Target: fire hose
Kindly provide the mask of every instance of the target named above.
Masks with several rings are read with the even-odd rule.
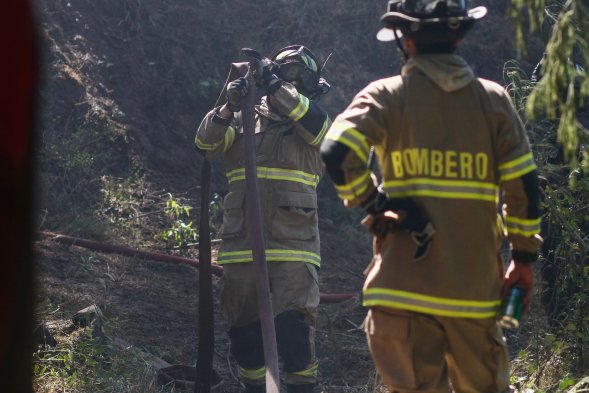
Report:
[[[190,266],[199,270],[201,265],[199,260],[185,257],[136,249],[131,247],[109,244],[86,239],[69,236],[46,231],[41,231],[37,233],[41,238],[46,238],[59,243],[73,246],[77,246],[105,253],[123,255],[135,258],[175,264],[181,264]],[[346,293],[322,293],[320,296],[321,303],[337,303],[354,298],[358,294]],[[223,269],[221,265],[211,264],[211,273],[216,276],[222,276]]]
[[[209,160],[203,159],[201,171],[201,208],[199,226],[199,258],[200,264],[199,285],[198,322],[198,344],[195,385],[194,389],[195,393],[210,393],[212,384],[211,380],[213,372],[214,338],[214,310],[212,290],[211,240],[209,224],[209,199],[211,180],[211,170]]]
[[[279,372],[277,342],[268,274],[259,195],[257,180],[257,173],[255,143],[255,123],[254,110],[256,89],[252,74],[253,68],[251,64],[245,77],[251,87],[244,99],[244,104],[242,110],[242,115],[244,134],[245,162],[245,177],[247,198],[246,199],[248,216],[250,223],[250,231],[252,242],[252,251],[257,292],[259,314],[261,326],[264,358],[266,367],[266,393],[279,393]]]

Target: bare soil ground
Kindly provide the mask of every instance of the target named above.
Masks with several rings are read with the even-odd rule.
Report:
[[[123,339],[142,351],[156,356],[172,364],[195,365],[197,357],[198,325],[198,270],[193,267],[102,253],[80,247],[61,244],[46,239],[37,242],[36,249],[38,257],[40,288],[40,310],[52,311],[41,313],[50,326],[60,326],[56,321],[71,319],[77,311],[92,305],[99,306],[109,327],[109,335]],[[320,363],[321,391],[338,392],[362,391],[375,377],[363,334],[359,328],[365,313],[359,302],[359,296],[336,304],[321,304],[317,336],[317,352]],[[221,392],[239,392],[236,366],[230,354],[226,335],[227,325],[218,310],[218,278],[213,276],[215,303],[215,370],[223,379]],[[332,265],[331,272],[339,270],[339,274],[320,274],[322,293],[357,293],[361,285],[361,271],[364,264],[359,260],[357,266],[346,266],[343,258],[338,261],[328,259],[324,264]],[[52,333],[59,338],[73,333],[53,328]],[[369,254],[364,254],[364,259],[369,258]]]
[[[400,61],[395,49],[376,42],[373,35],[386,4],[380,0],[350,2],[352,6],[341,7],[341,0],[312,1],[258,0],[254,2],[173,0],[38,0],[45,86],[42,92],[39,144],[40,229],[158,252],[180,253],[154,239],[172,223],[161,212],[167,193],[184,196],[186,203],[197,210],[200,159],[193,150],[194,129],[216,98],[230,63],[239,59],[239,47],[253,47],[269,55],[280,47],[297,42],[308,45],[323,59],[333,53],[324,73],[333,88],[321,103],[331,115],[337,115],[368,81],[398,72]],[[136,348],[173,364],[194,365],[197,357],[198,271],[194,268],[102,253],[41,238],[36,244],[38,268],[38,317],[46,322],[69,320],[79,310],[95,304],[103,310],[110,334],[123,339]],[[377,383],[360,325],[365,314],[357,296],[339,304],[321,304],[317,340],[322,392],[376,392]],[[363,270],[371,258],[370,239],[360,226],[358,213],[344,211],[327,177],[319,186],[319,209],[323,259],[319,285],[322,293],[360,293]],[[491,11],[485,22],[474,29],[461,52],[481,76],[501,82],[504,61],[514,57],[513,34],[504,21],[508,0],[487,2]],[[221,392],[238,392],[235,363],[229,354],[225,323],[218,311],[215,316],[215,368],[223,380]],[[213,165],[213,192],[223,194],[226,189],[222,165]],[[537,42],[532,40],[531,61],[522,61],[523,68],[532,69],[539,52]],[[74,332],[52,325],[57,340],[66,340]],[[196,258],[197,248],[183,250],[181,255]]]

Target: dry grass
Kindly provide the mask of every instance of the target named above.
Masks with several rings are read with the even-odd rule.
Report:
[[[43,95],[39,151],[44,229],[153,250],[196,256],[196,249],[173,250],[156,238],[172,222],[162,213],[167,192],[196,209],[198,200],[199,164],[192,141],[196,124],[213,104],[230,63],[238,60],[241,47],[253,47],[268,56],[292,42],[307,45],[323,60],[333,53],[323,72],[333,89],[321,102],[333,117],[371,80],[397,73],[401,63],[394,47],[374,40],[379,18],[385,7],[383,0],[326,1],[264,0],[145,0],[71,1],[39,0],[48,59],[47,80]],[[37,244],[39,275],[39,320],[66,321],[78,310],[94,303],[101,306],[109,323],[108,335],[124,338],[140,351],[152,353],[172,363],[194,364],[197,351],[197,272],[192,268],[108,255],[42,241]],[[321,306],[317,338],[322,390],[326,392],[381,392],[360,327],[365,313],[357,300]],[[323,266],[320,277],[321,292],[360,292],[363,270],[370,259],[370,240],[358,223],[361,218],[343,209],[327,178],[319,187]],[[140,352],[109,350],[106,359],[80,373],[80,380],[67,382],[68,375],[42,376],[35,380],[38,392],[169,392],[170,388],[157,385]],[[502,15],[494,14],[484,28],[474,30],[462,51],[484,77],[500,81],[503,62],[512,49]],[[224,393],[238,392],[234,360],[230,357],[223,318],[216,314],[215,367],[224,379]],[[80,351],[89,341],[84,331],[61,329],[57,323],[52,330],[62,351],[84,355]],[[213,192],[223,193],[226,185],[221,166],[213,165]],[[493,4],[493,8],[501,9],[508,1]]]

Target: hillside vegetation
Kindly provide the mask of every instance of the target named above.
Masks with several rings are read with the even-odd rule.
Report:
[[[201,157],[194,151],[193,138],[198,123],[215,102],[232,62],[241,61],[239,48],[252,47],[269,56],[281,47],[295,43],[307,45],[326,63],[323,74],[332,87],[321,103],[333,117],[343,110],[357,91],[370,81],[397,73],[401,65],[395,46],[377,42],[375,36],[385,0],[253,0],[38,0],[44,58],[39,141],[39,229],[108,243],[196,258]],[[172,364],[194,365],[197,352],[198,271],[190,267],[143,260],[58,244],[46,238],[37,242],[39,281],[38,319],[44,322],[57,341],[36,353],[36,389],[40,392],[165,392],[182,390],[159,382],[146,359],[153,355]],[[557,272],[570,280],[551,283],[566,289],[570,297],[559,296],[559,310],[572,308],[571,297],[582,307],[558,317],[565,325],[551,323],[542,306],[540,290],[524,328],[508,334],[515,366],[512,380],[523,390],[564,391],[589,373],[586,350],[589,337],[584,284],[572,279],[588,275],[580,263],[580,271]],[[322,390],[328,392],[380,392],[360,326],[364,313],[357,295],[344,303],[321,305],[317,350],[321,366]],[[362,272],[371,256],[370,238],[360,226],[361,213],[343,210],[327,177],[318,185],[323,266],[319,275],[322,293],[359,293],[362,283]],[[507,85],[525,100],[529,77],[544,48],[542,37],[529,38],[529,57],[507,67],[505,62],[516,57],[512,27],[506,17],[509,0],[480,1],[489,8],[489,15],[472,30],[459,51],[480,76]],[[553,125],[529,128],[553,201],[558,204],[549,220],[556,238],[545,254],[571,261],[586,254],[583,234],[562,230],[566,223],[575,226],[586,203],[586,189],[567,190],[568,173],[562,163],[554,161]],[[224,321],[216,314],[215,369],[223,378],[222,392],[238,392],[234,363],[228,353]],[[222,162],[213,162],[212,225],[214,236],[226,187]],[[91,305],[99,305],[98,323],[87,327],[67,323],[77,311]],[[579,247],[579,256],[570,256],[569,249]],[[121,339],[131,345],[121,347]]]

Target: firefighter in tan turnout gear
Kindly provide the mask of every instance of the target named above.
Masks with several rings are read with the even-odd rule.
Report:
[[[381,18],[383,25],[376,38],[385,41],[396,41],[406,60],[400,75],[374,81],[357,94],[346,110],[335,119],[321,147],[321,153],[339,196],[349,208],[357,206],[369,213],[364,222],[374,234],[375,255],[367,270],[362,302],[369,310],[364,325],[371,354],[382,381],[394,392],[447,392],[449,378],[456,392],[509,392],[508,355],[497,316],[503,292],[515,285],[527,290],[527,303],[534,283],[531,263],[537,259],[540,223],[536,167],[525,131],[507,92],[496,83],[478,78],[462,58],[453,54],[456,46],[476,20],[486,16],[486,7],[467,9],[463,0],[394,0]],[[500,245],[506,233],[513,247],[511,264],[504,275],[499,255]],[[378,181],[370,168],[371,148],[378,163],[382,179]],[[505,201],[503,218],[498,215],[500,196]]]
[[[316,102],[319,96],[327,92],[329,85],[321,78],[318,60],[307,47],[294,45],[282,49],[255,74],[256,84],[267,91],[255,111],[256,126],[255,135],[257,172],[270,286],[274,311],[278,351],[283,363],[287,392],[311,392],[316,382],[318,364],[315,357],[314,332],[319,296],[317,270],[320,266],[320,252],[316,187],[325,169],[318,149],[331,123],[327,114]],[[223,311],[231,326],[229,333],[232,354],[239,364],[240,379],[246,385],[246,392],[265,392],[265,367],[248,220],[245,208],[245,179],[243,133],[241,126],[241,100],[247,94],[249,87],[246,78],[239,78],[229,84],[227,90],[227,103],[210,111],[199,126],[196,137],[196,145],[209,160],[222,154],[230,192],[225,196],[223,224],[220,235],[223,241],[218,257],[218,263],[223,265],[221,303]]]

